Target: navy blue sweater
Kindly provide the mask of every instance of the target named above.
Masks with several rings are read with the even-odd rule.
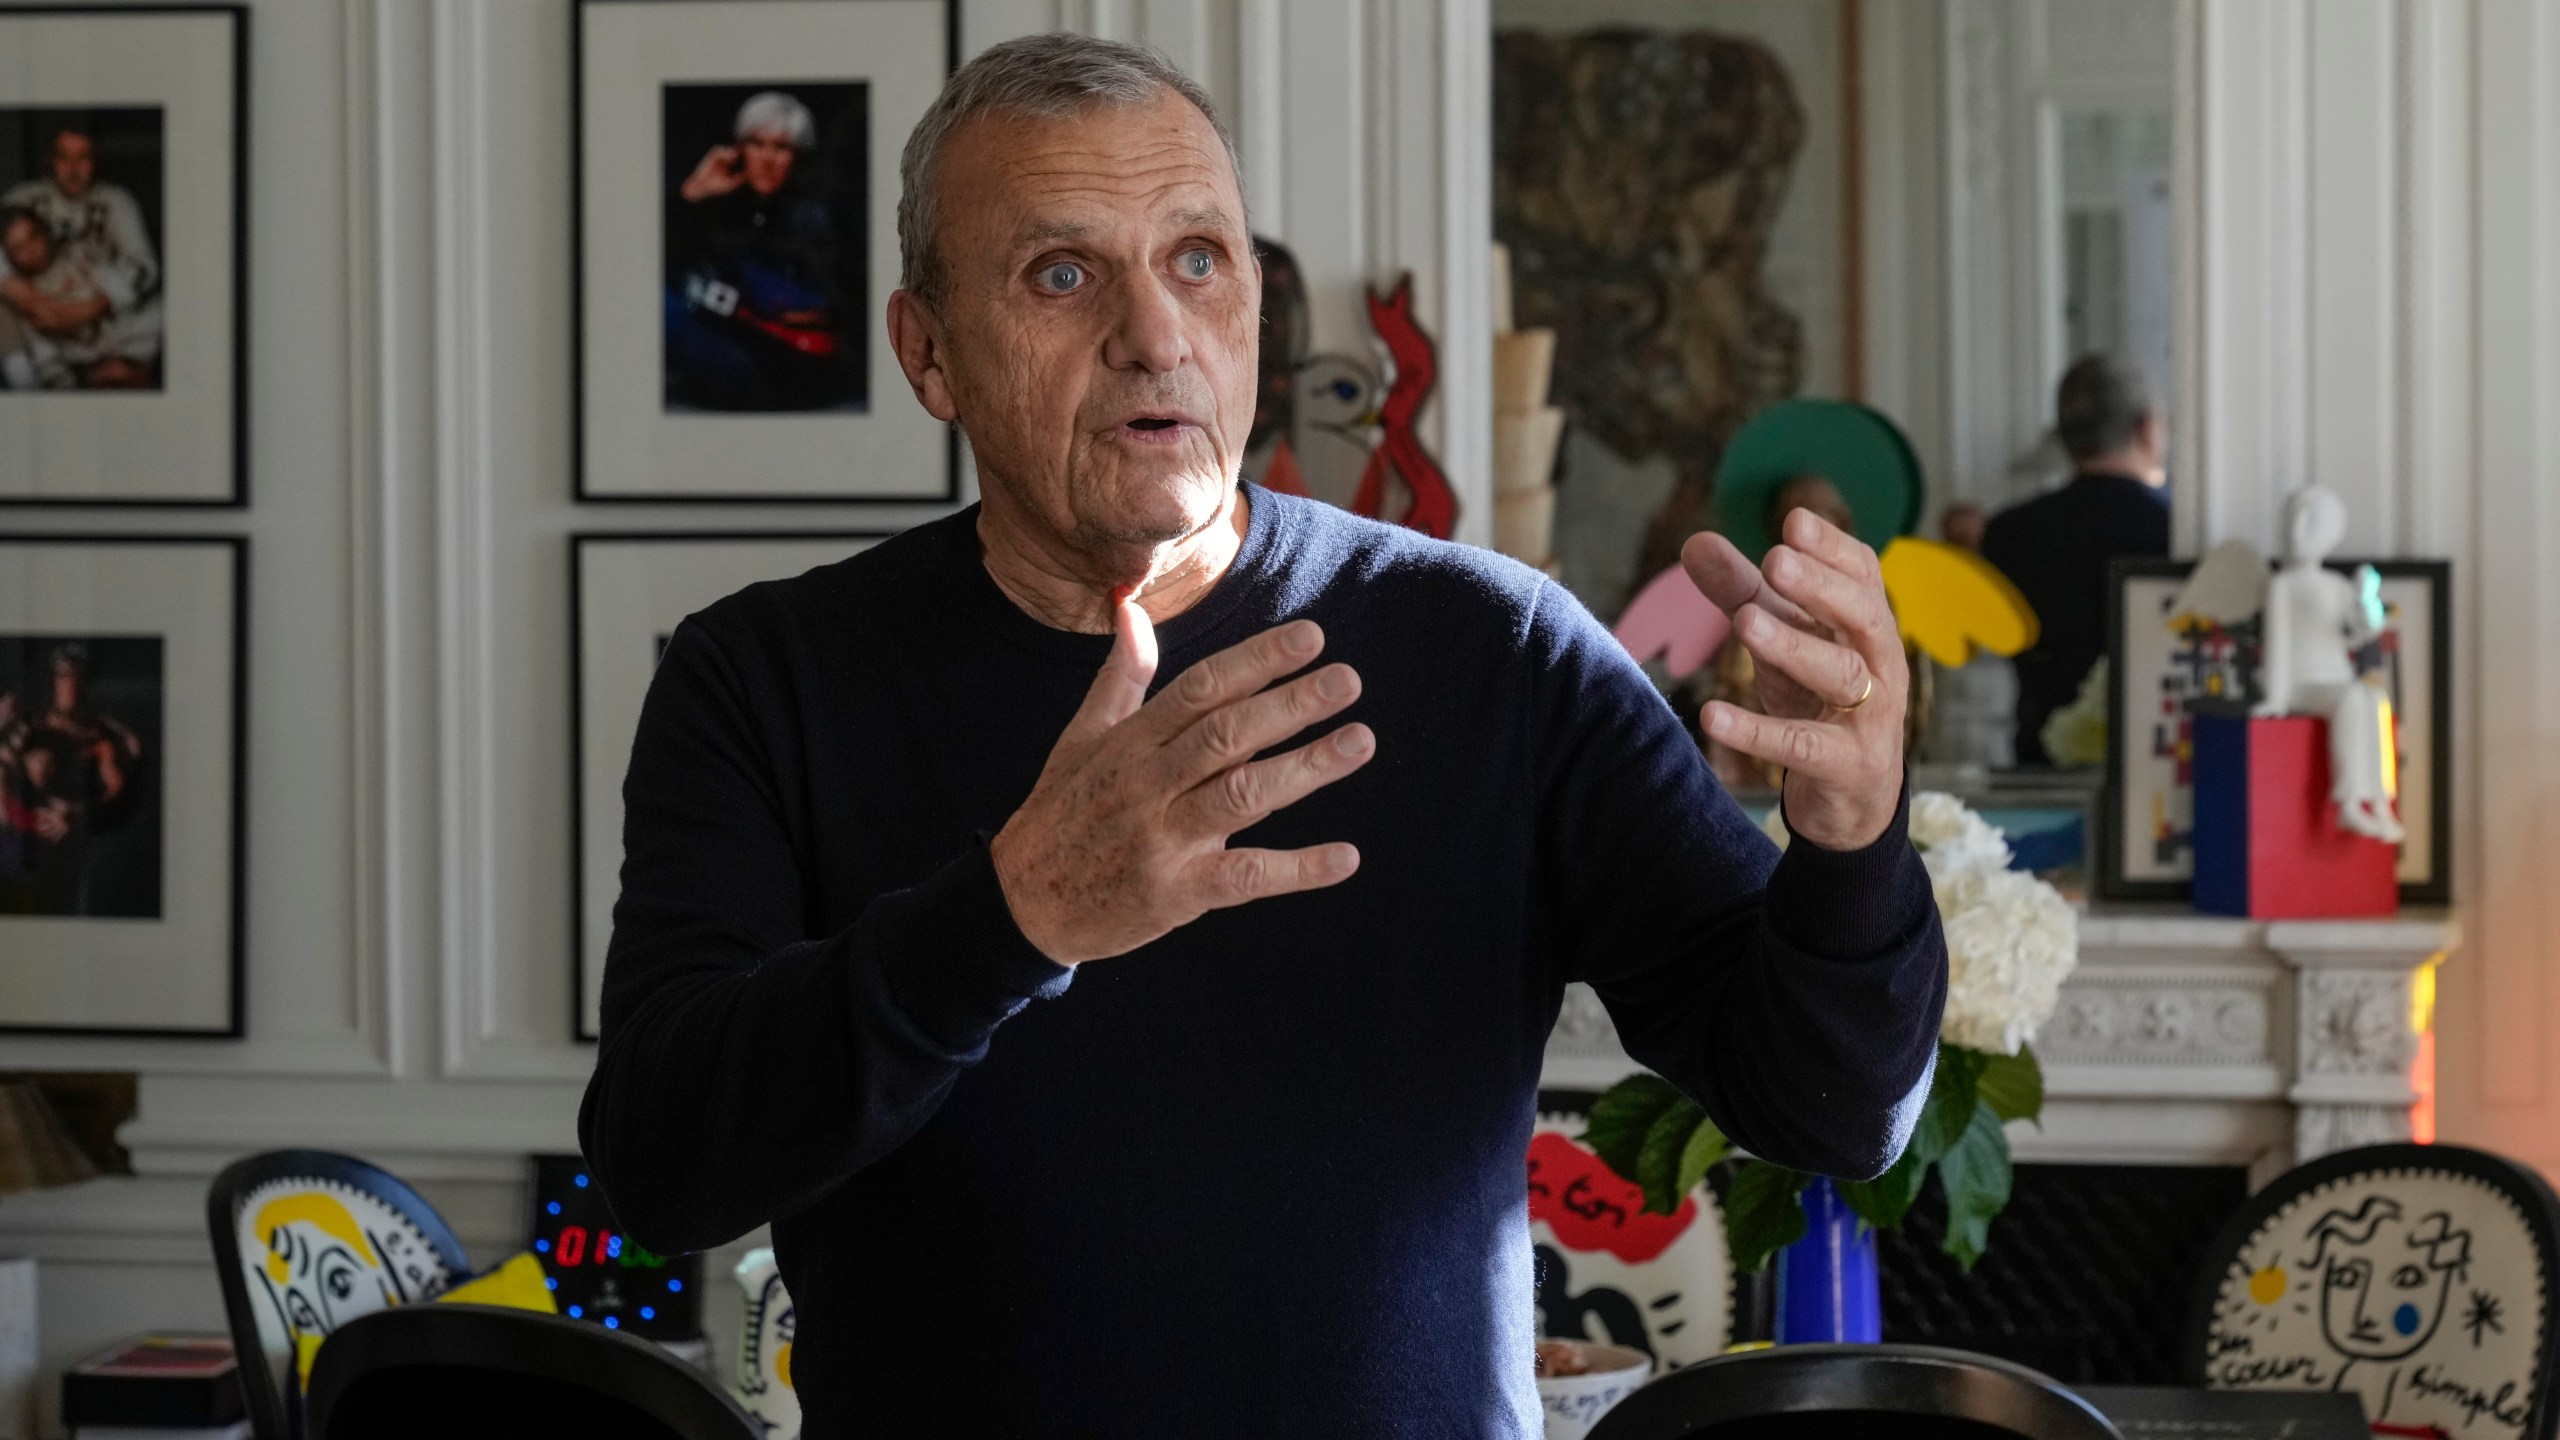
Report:
[[[1237,844],[1357,843],[1364,863],[1342,886],[1214,913],[1137,951],[1068,971],[1036,952],[1013,925],[983,842],[1024,799],[1110,643],[1043,627],[1006,600],[983,570],[970,510],[796,579],[756,585],[687,620],[669,644],[641,720],[626,784],[626,858],[603,996],[603,1042],[580,1122],[587,1155],[623,1225],[654,1250],[704,1249],[769,1220],[798,1318],[792,1368],[812,1436],[1535,1436],[1524,1158],[1544,1044],[1568,980],[1594,983],[1634,1057],[1675,1080],[1749,1149],[1814,1170],[1872,1175],[1900,1152],[1935,1045],[1946,962],[1928,882],[1900,823],[1865,852],[1776,851],[1710,776],[1690,735],[1612,638],[1561,588],[1513,562],[1256,489],[1239,559],[1205,599],[1159,628],[1163,684],[1196,660],[1291,617],[1313,618],[1366,687],[1351,712],[1378,736],[1372,764],[1240,836]]]

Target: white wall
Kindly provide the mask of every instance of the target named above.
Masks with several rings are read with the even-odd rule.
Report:
[[[420,1184],[485,1263],[524,1243],[528,1151],[575,1148],[574,1111],[593,1051],[571,1040],[567,536],[574,530],[869,529],[903,527],[938,512],[910,507],[583,507],[570,501],[569,0],[255,0],[251,28],[252,507],[240,514],[50,513],[12,519],[12,529],[243,531],[252,536],[247,1039],[231,1043],[0,1038],[0,1068],[139,1070],[140,1117],[124,1132],[139,1174],[0,1202],[0,1250],[40,1256],[44,1355],[53,1366],[142,1327],[221,1326],[202,1207],[207,1180],[227,1161],[258,1149],[309,1144],[370,1156]],[[1413,269],[1421,317],[1444,343],[1441,395],[1424,422],[1466,505],[1463,536],[1485,534],[1490,401],[1483,220],[1445,224],[1443,185],[1490,172],[1482,83],[1488,32],[1480,0],[963,0],[965,49],[1061,25],[1155,43],[1205,80],[1239,128],[1257,227],[1293,242],[1314,283],[1318,344],[1354,350],[1364,343],[1358,286]]]
[[[2351,551],[2450,558],[2455,577],[2455,883],[2465,941],[2442,968],[2438,1010],[2441,1138],[2514,1154],[2560,1176],[2560,845],[2560,499],[2560,79],[2560,5],[2530,0],[2182,0],[2181,106],[2191,214],[2182,414],[2178,529],[2186,551],[2237,535],[2270,546],[2283,495],[2312,479],[2343,493],[2354,518]]]

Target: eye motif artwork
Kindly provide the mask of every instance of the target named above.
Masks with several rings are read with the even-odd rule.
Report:
[[[1536,1261],[1538,1332],[1541,1337],[1600,1341],[1636,1348],[1653,1357],[1658,1373],[1720,1355],[1731,1330],[1731,1273],[1722,1215],[1713,1194],[1702,1187],[1669,1216],[1643,1212],[1641,1190],[1611,1172],[1598,1156],[1572,1138],[1584,1116],[1542,1112],[1527,1155],[1531,1232]]]
[[[2534,1413],[2534,1385],[2547,1313],[2535,1279],[2546,1270],[2527,1219],[2505,1195],[2464,1174],[2395,1171],[2354,1175],[2297,1197],[2266,1222],[2224,1276],[2213,1309],[2206,1377],[2216,1387],[2332,1390],[2359,1394],[2372,1421],[2463,1435],[2523,1436]]]
[[[316,1342],[358,1316],[391,1306],[429,1298],[449,1288],[458,1277],[450,1274],[423,1233],[406,1218],[350,1186],[309,1176],[275,1180],[253,1192],[241,1208],[240,1251],[250,1269],[250,1291],[255,1300],[262,1350],[270,1356],[294,1355],[305,1336]]]

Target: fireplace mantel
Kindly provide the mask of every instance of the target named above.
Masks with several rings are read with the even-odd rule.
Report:
[[[2412,910],[2387,919],[2259,922],[2200,915],[2179,906],[2100,906],[2082,914],[2080,961],[2038,1046],[2049,1097],[2042,1126],[2012,1126],[2013,1146],[2020,1160],[2247,1165],[2255,1184],[2309,1158],[2351,1146],[2410,1138],[2420,1083],[2432,1064],[2425,1052],[2436,964],[2460,939],[2455,917],[2443,910]],[[1573,986],[1548,1044],[1544,1083],[1561,1088],[1599,1089],[1632,1071],[1603,1007],[1586,987]]]

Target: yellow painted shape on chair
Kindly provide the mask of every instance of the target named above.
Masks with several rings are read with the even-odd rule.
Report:
[[[2033,608],[2005,575],[1978,554],[1948,544],[1907,536],[1892,540],[1881,556],[1882,577],[1903,637],[1945,667],[1967,664],[1976,649],[2012,657],[2033,645],[2040,630]]]
[[[558,1305],[547,1283],[546,1273],[535,1254],[521,1251],[492,1270],[436,1296],[437,1301],[487,1305],[556,1314]]]

